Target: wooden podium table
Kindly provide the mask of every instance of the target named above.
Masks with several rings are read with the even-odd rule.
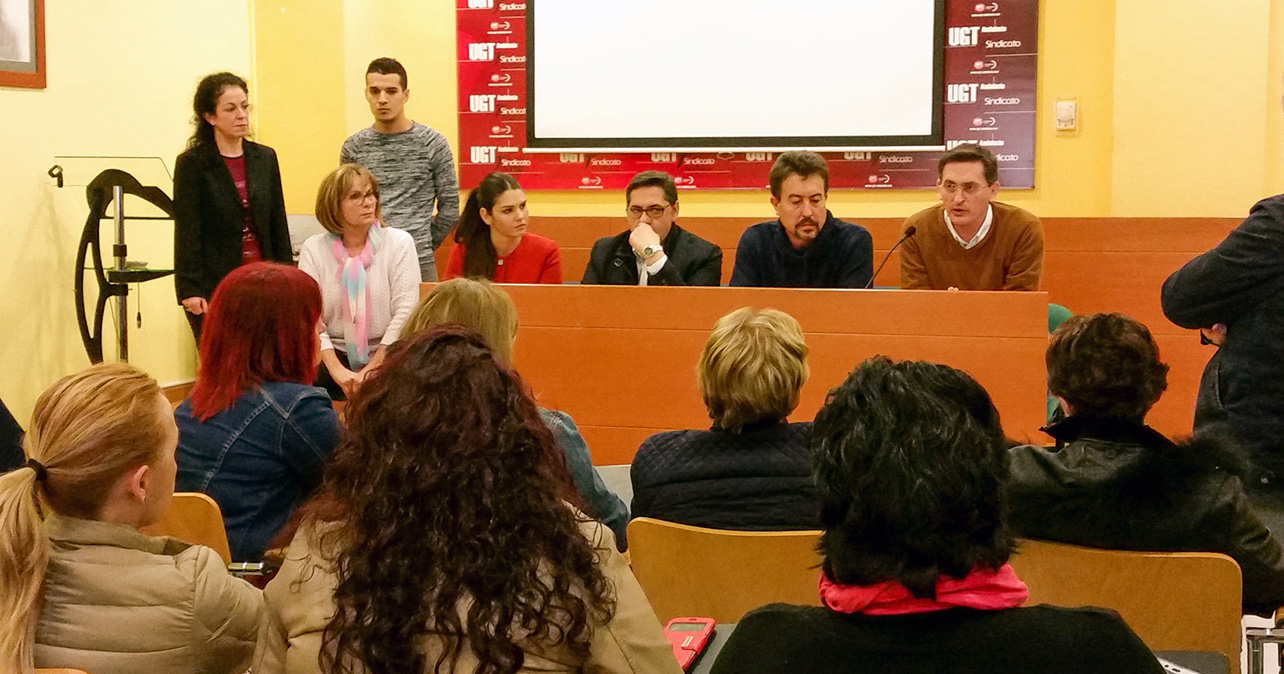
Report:
[[[1006,434],[1018,441],[1042,442],[1046,395],[1044,356],[1047,340],[1047,293],[868,290],[829,290],[551,285],[505,285],[518,308],[520,325],[515,350],[515,364],[542,406],[565,411],[573,417],[599,465],[626,463],[648,435],[670,429],[709,428],[710,423],[696,383],[695,366],[716,319],[741,306],[777,308],[794,316],[802,325],[810,351],[810,376],[792,420],[812,420],[827,395],[860,361],[875,355],[944,363],[968,372],[987,388],[1000,412]],[[424,295],[433,284],[423,284]]]

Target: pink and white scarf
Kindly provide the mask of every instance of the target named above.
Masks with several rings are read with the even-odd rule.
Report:
[[[370,315],[370,293],[367,281],[367,270],[372,263],[381,238],[380,229],[377,225],[369,228],[365,246],[357,256],[349,257],[341,236],[332,235],[332,250],[340,266],[338,277],[342,293],[343,334],[349,366],[355,371],[366,365],[370,359],[369,331]]]

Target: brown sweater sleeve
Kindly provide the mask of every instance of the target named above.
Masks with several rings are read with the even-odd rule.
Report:
[[[1040,287],[1042,271],[1044,247],[1044,236],[1041,222],[1034,215],[1021,211],[1019,215],[1020,220],[1016,224],[1020,229],[1013,251],[1011,262],[1006,271],[1003,290],[1015,290],[1038,291]]]
[[[927,270],[918,242],[915,235],[908,238],[902,243],[899,252],[901,287],[905,289],[932,289]],[[907,218],[901,229],[902,233],[910,226],[916,226],[919,230],[923,229],[922,224],[916,222],[917,216]]]

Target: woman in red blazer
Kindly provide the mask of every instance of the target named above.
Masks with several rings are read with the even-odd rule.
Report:
[[[502,172],[492,172],[486,176],[470,194],[461,214],[443,280],[459,277],[482,277],[498,283],[562,283],[560,251],[554,240],[528,232],[529,220],[525,193],[513,177]]]

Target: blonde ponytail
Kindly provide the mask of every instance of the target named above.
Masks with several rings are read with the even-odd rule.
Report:
[[[34,635],[50,547],[42,524],[45,508],[72,517],[94,519],[113,485],[126,471],[156,460],[167,430],[156,413],[157,397],[162,393],[156,382],[138,369],[122,364],[101,364],[59,380],[39,397],[23,447],[28,459],[38,462],[44,472],[30,464],[0,476],[0,672],[33,672]]]
[[[48,546],[36,500],[37,474],[35,468],[25,467],[0,475],[0,555],[0,672],[29,672],[33,667],[33,636],[41,590],[48,560]]]

